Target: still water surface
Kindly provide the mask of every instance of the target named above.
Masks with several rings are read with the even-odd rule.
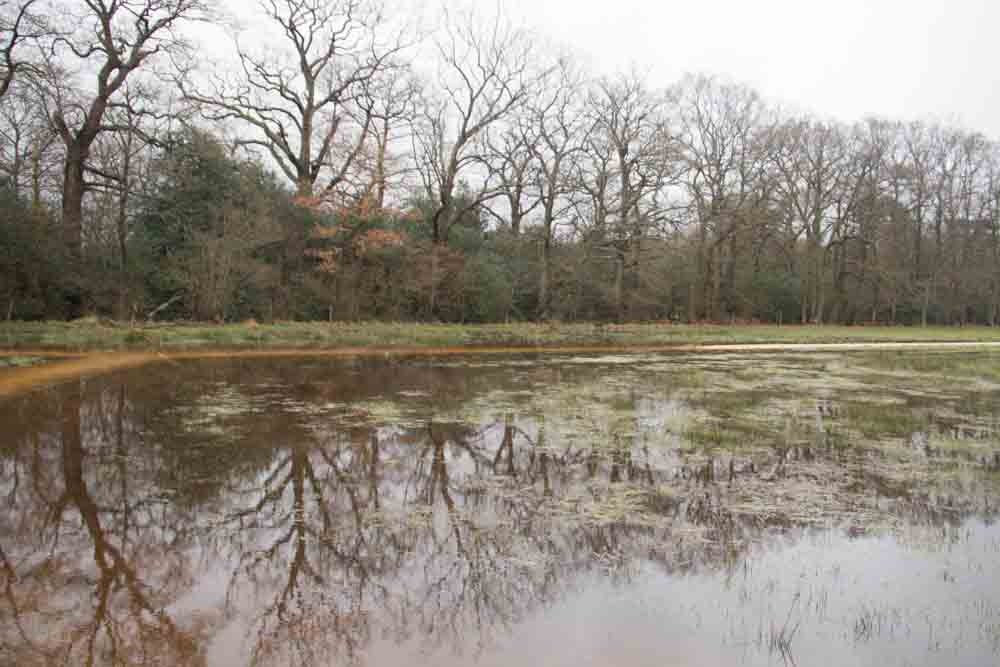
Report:
[[[33,665],[659,665],[1000,665],[1000,356],[987,352],[474,357],[439,359],[221,359],[157,364],[0,401],[0,587],[0,664]]]

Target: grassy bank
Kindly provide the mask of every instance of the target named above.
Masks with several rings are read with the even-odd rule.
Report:
[[[394,323],[316,323],[284,322],[272,324],[247,323],[218,325],[181,323],[135,326],[87,319],[73,322],[0,322],[0,348],[75,351],[130,349],[134,350],[219,348],[224,349],[268,348],[321,349],[347,347],[463,347],[658,346],[704,344],[894,342],[971,342],[1000,341],[1000,328],[974,327],[881,327],[737,325],[733,326],[654,324],[609,325],[584,323],[534,324],[525,323],[477,325]]]

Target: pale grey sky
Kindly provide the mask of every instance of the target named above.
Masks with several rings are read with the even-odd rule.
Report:
[[[715,73],[754,86],[768,99],[789,107],[849,121],[873,114],[899,119],[937,118],[956,122],[1000,140],[1000,0],[683,0],[502,0],[503,11],[526,25],[587,56],[593,69],[600,71],[636,65],[649,71],[651,85],[667,86],[686,72]],[[494,0],[446,0],[447,4],[465,2],[490,10]]]
[[[789,109],[850,122],[872,114],[899,120],[938,119],[983,132],[994,139],[1000,139],[1000,0],[682,0],[499,0],[500,11],[511,19],[579,55],[594,73],[605,73],[634,66],[647,73],[652,87],[666,87],[688,72],[716,74],[754,87],[768,100]],[[497,0],[388,0],[396,6],[425,6],[423,23],[432,29],[437,6],[472,8],[488,16],[497,10]],[[221,64],[232,46],[221,32],[205,27],[201,32],[203,49]],[[225,4],[239,19],[248,20],[247,10],[256,0],[226,0]]]

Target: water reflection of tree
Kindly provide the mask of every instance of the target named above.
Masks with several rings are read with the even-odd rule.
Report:
[[[921,522],[957,521],[977,511],[972,492],[941,498],[903,488],[854,453],[827,443],[776,443],[772,451],[737,460],[721,452],[682,452],[663,463],[638,426],[641,411],[655,412],[663,407],[629,398],[614,406],[615,428],[576,435],[558,417],[510,404],[481,414],[375,427],[363,418],[328,415],[318,408],[384,392],[393,379],[362,367],[346,376],[365,381],[361,390],[336,375],[266,367],[183,370],[184,383],[164,381],[154,389],[100,382],[86,383],[51,404],[19,402],[20,418],[0,417],[23,436],[3,447],[2,492],[11,502],[0,512],[4,591],[0,659],[20,663],[85,662],[127,662],[138,648],[165,656],[163,662],[195,663],[222,620],[209,616],[200,622],[183,608],[213,606],[213,600],[181,604],[194,587],[212,579],[211,563],[224,567],[225,595],[219,609],[252,639],[247,658],[258,664],[362,662],[368,646],[386,639],[431,650],[449,645],[483,647],[525,616],[558,599],[588,572],[628,578],[637,562],[675,572],[738,566],[748,544],[769,530],[788,530],[795,521],[748,507],[747,497],[786,494],[800,482],[847,470],[834,500],[856,513],[870,506],[871,494],[885,511]],[[234,409],[201,429],[182,408],[207,404],[221,390],[232,394]],[[454,415],[464,392],[448,390],[450,375],[443,372],[425,413]],[[595,410],[587,426],[600,426],[608,415]],[[582,398],[576,414],[586,414],[590,404]],[[55,621],[35,624],[41,612]],[[404,379],[416,388],[419,376]]]
[[[285,446],[261,479],[249,481],[237,494],[240,503],[225,513],[215,531],[226,541],[217,545],[234,563],[226,600],[233,608],[254,610],[246,620],[255,639],[250,658],[255,664],[288,659],[297,663],[314,664],[340,656],[351,660],[370,636],[368,609],[385,601],[386,593],[381,579],[396,568],[409,549],[407,532],[387,530],[377,515],[380,507],[378,436],[361,428],[352,432],[335,434],[321,444],[311,441],[306,431],[298,434],[302,439]]]
[[[201,664],[199,629],[193,622],[182,629],[167,608],[184,593],[192,577],[184,554],[172,548],[181,537],[184,523],[138,476],[128,430],[128,405],[124,386],[83,399],[81,384],[74,382],[59,392],[56,400],[59,423],[55,429],[29,432],[3,477],[8,496],[2,552],[5,627],[2,653],[14,664],[140,664],[154,654],[173,664]]]
[[[523,511],[526,506],[516,502],[494,502],[489,488],[468,484],[468,477],[478,478],[483,470],[510,476],[515,474],[512,447],[512,423],[506,423],[499,447],[492,456],[481,434],[468,427],[428,423],[420,458],[431,459],[421,499],[441,521],[428,521],[423,545],[416,554],[423,576],[415,580],[413,589],[406,592],[410,601],[408,606],[421,635],[436,643],[477,636],[483,641],[518,620],[528,608],[542,603],[547,595],[548,570],[551,564],[533,557],[529,545],[535,538]],[[449,467],[463,460],[473,471],[470,475],[453,475]]]
[[[592,559],[574,552],[580,541],[565,539],[564,517],[554,513],[553,489],[570,476],[560,471],[583,460],[583,452],[553,452],[518,429],[513,418],[482,428],[432,421],[422,428],[385,432],[363,428],[325,431],[317,438],[302,430],[258,479],[248,480],[232,498],[238,500],[212,530],[225,541],[216,547],[234,562],[227,598],[232,611],[251,610],[244,620],[253,641],[252,662],[315,662],[360,659],[376,628],[400,641],[414,639],[428,647],[469,641],[484,643],[534,609],[554,599],[570,573],[592,565]],[[607,526],[594,526],[589,533],[608,543]]]

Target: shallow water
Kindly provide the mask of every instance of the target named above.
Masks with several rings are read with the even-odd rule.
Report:
[[[910,352],[837,354],[533,355],[365,360],[302,358],[169,361],[0,401],[0,492],[6,500],[0,513],[0,664],[116,664],[715,665],[988,665],[1000,663],[1000,530],[1000,352]]]

